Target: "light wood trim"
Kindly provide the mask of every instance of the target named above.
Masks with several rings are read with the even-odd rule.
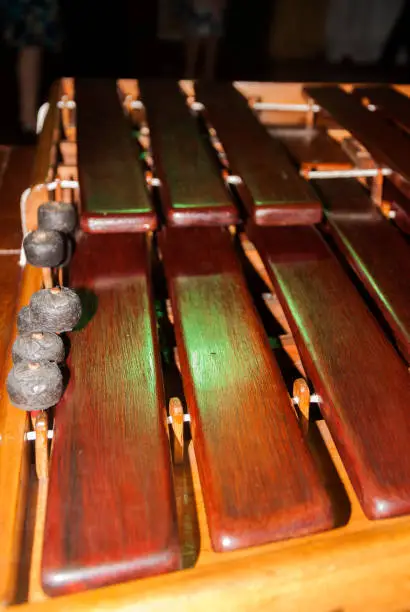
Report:
[[[52,86],[50,91],[49,102],[50,106],[44,122],[43,130],[40,135],[35,157],[31,185],[31,191],[27,199],[26,206],[26,225],[28,232],[37,228],[37,209],[43,203],[48,201],[49,195],[44,183],[52,179],[54,172],[53,166],[56,161],[56,145],[59,139],[60,131],[60,111],[57,104],[61,97],[61,81],[56,81]]]
[[[12,406],[8,398],[5,383],[7,375],[12,367],[11,346],[16,336],[16,322],[14,322],[14,329],[7,357],[1,377],[0,398],[0,433],[1,437],[0,448],[0,603],[5,603],[11,601],[14,595],[24,518],[25,503],[28,480],[27,445],[24,439],[24,435],[28,428],[27,413]],[[27,266],[23,274],[22,284],[19,302],[19,308],[27,304],[33,292],[39,289],[41,285],[41,270]]]

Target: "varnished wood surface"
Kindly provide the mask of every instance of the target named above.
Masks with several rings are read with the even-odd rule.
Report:
[[[359,183],[354,179],[331,179],[318,181],[314,184],[324,202],[331,232],[341,250],[366,287],[370,294],[374,298],[393,331],[401,351],[409,362],[410,360],[410,247],[402,236],[372,205],[368,195]]]
[[[252,228],[251,237],[259,249],[273,281],[288,319],[305,368],[317,392],[323,399],[321,409],[364,511],[369,518],[381,518],[410,512],[409,463],[406,450],[410,434],[410,417],[407,407],[410,396],[408,371],[385,337],[357,292],[315,229],[300,228]]]
[[[323,203],[330,229],[340,248],[349,261],[386,318],[394,333],[401,351],[408,361],[410,357],[410,310],[408,306],[410,301],[410,248],[398,231],[377,211],[370,198],[369,192],[355,179],[321,179],[312,182]],[[300,165],[313,158],[313,152],[297,146],[289,149],[293,157]],[[385,194],[396,188],[389,181]],[[405,197],[397,190],[403,199]]]
[[[201,537],[201,553],[196,567],[189,570],[94,590],[66,597],[53,598],[41,604],[44,611],[93,610],[135,610],[147,612],[166,612],[176,607],[184,612],[192,611],[192,607],[203,612],[233,609],[242,611],[289,612],[299,609],[309,612],[327,612],[335,610],[348,610],[352,612],[362,612],[364,603],[375,612],[403,612],[407,609],[410,592],[408,580],[408,550],[410,543],[410,520],[405,517],[380,521],[369,521],[363,516],[327,429],[322,420],[319,427],[327,448],[348,491],[352,506],[352,515],[348,525],[328,532],[221,555],[209,550],[207,529],[200,492],[194,454],[190,452],[192,471]],[[22,605],[12,610],[26,612],[40,609],[38,605]],[[187,501],[185,495],[179,502],[185,505]]]
[[[142,167],[138,161],[138,151],[137,144],[132,142],[131,128],[127,123],[118,95],[115,80],[87,79],[76,79],[75,84],[79,174],[82,208],[82,226],[85,231],[94,232],[114,231],[118,232],[143,231],[156,228],[156,219],[148,193]]]
[[[15,250],[20,249],[22,241],[21,216],[20,213],[20,198],[22,194],[30,185],[30,179],[32,175],[34,158],[35,158],[35,147],[12,147],[7,152],[3,149],[0,150],[0,165],[4,164],[4,170],[0,170],[2,175],[0,185],[0,251]]]
[[[355,88],[354,93],[363,99],[367,99],[372,103],[393,121],[399,124],[410,131],[410,99],[392,87],[380,86],[362,87]]]
[[[139,81],[140,93],[145,107],[150,133],[151,148],[153,153],[155,172],[161,181],[161,197],[168,223],[172,225],[229,225],[237,222],[238,216],[234,205],[230,199],[217,166],[206,147],[195,120],[191,115],[184,95],[176,82]]]
[[[2,372],[5,358],[11,335],[14,321],[14,315],[16,314],[17,302],[20,285],[21,269],[18,263],[18,256],[14,255],[2,255],[0,258],[0,372]]]
[[[352,166],[351,160],[336,141],[328,135],[324,129],[291,128],[285,129],[283,128],[273,129],[271,133],[283,143],[293,159],[298,160],[303,170],[308,170],[315,169],[319,170],[338,169],[346,169]]]
[[[271,137],[249,108],[247,100],[230,84],[217,84],[199,83],[196,87],[196,98],[205,105],[207,118],[216,131],[224,149],[232,172],[240,176],[244,182],[240,187],[240,193],[251,219],[257,224],[268,225],[310,224],[319,222],[322,213],[320,204],[307,183],[300,177],[290,161],[282,144],[276,139]]]
[[[24,526],[25,500],[26,496],[28,479],[28,445],[24,437],[28,427],[27,413],[12,406],[9,400],[5,385],[6,377],[12,367],[11,346],[16,334],[16,321],[15,312],[11,312],[11,303],[7,305],[3,303],[4,312],[9,310],[9,318],[3,324],[8,326],[8,332],[11,336],[7,356],[0,373],[0,510],[0,604],[10,603],[15,595],[22,537]],[[21,288],[17,309],[27,305],[33,292],[38,290],[41,285],[41,270],[27,266],[23,273]],[[17,268],[17,258],[0,257],[0,265],[7,271],[6,259],[13,259],[13,270]],[[16,283],[15,292],[18,283],[16,278],[11,271],[6,284]]]
[[[168,229],[161,236],[161,246],[174,316],[176,337],[186,399],[191,418],[191,428],[202,486],[212,545],[216,551],[227,551],[322,530],[331,526],[333,520],[330,504],[303,439],[284,383],[248,293],[227,230],[216,228]]]
[[[377,110],[372,112],[366,109],[355,96],[347,93],[337,87],[308,87],[304,90],[312,98],[336,120],[340,125],[351,133],[370,153],[379,163],[383,164],[402,175],[410,181],[410,140],[398,127],[388,122]]]
[[[347,218],[352,220],[357,219],[372,219],[377,211],[371,200],[369,191],[354,178],[333,178],[331,179],[323,179],[312,181],[312,185],[317,192],[323,203],[326,215],[331,215],[333,219],[338,218],[343,219]],[[378,214],[382,222],[383,220],[381,213]]]
[[[70,335],[71,348],[69,362],[70,382],[61,402],[56,408],[55,431],[51,464],[42,571],[43,587],[49,595],[67,593],[176,569],[180,564],[168,442],[165,424],[165,407],[148,268],[145,237],[141,235],[84,236],[79,242],[72,266],[71,285],[83,293],[87,323],[84,328]]]
[[[319,534],[223,554],[212,552],[206,533],[205,515],[200,497],[197,498],[198,516],[201,533],[201,553],[194,569],[121,584],[63,597],[53,598],[40,604],[43,610],[139,610],[161,612],[175,607],[184,612],[191,611],[193,606],[200,611],[233,609],[242,611],[292,612],[298,608],[308,612],[327,612],[335,610],[363,611],[363,602],[374,612],[406,611],[410,595],[408,579],[408,550],[410,543],[410,519],[406,517],[369,522],[363,514],[326,428],[321,426],[320,430],[350,498],[352,507],[350,519],[346,526]],[[29,604],[10,609],[23,612],[39,609]],[[185,490],[178,503],[187,513],[187,496]],[[199,481],[193,465],[193,479]]]

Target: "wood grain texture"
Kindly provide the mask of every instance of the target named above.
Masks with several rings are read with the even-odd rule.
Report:
[[[377,162],[383,164],[410,180],[410,142],[407,136],[396,126],[386,121],[378,111],[371,112],[364,107],[356,97],[343,91],[337,87],[307,87],[305,90],[308,96],[312,98],[336,120],[341,126],[347,130],[367,149]]]
[[[2,372],[7,349],[8,348],[16,312],[18,295],[20,287],[21,269],[18,263],[19,257],[14,255],[4,255],[0,257],[0,372]]]
[[[351,161],[338,143],[332,138],[327,133],[324,129],[290,128],[279,128],[271,131],[272,135],[279,139],[284,145],[292,158],[297,160],[300,165],[301,169],[307,171],[313,169],[321,170],[336,169],[346,169],[352,166]]]
[[[339,247],[376,302],[392,329],[400,349],[406,359],[410,361],[410,310],[408,306],[410,301],[410,248],[398,231],[376,210],[369,196],[369,192],[355,179],[323,179],[311,182],[323,203],[330,230]],[[303,162],[311,152],[298,148],[292,148],[291,153],[298,164]],[[385,188],[385,195],[394,190],[404,197],[390,181]]]
[[[256,224],[265,225],[311,224],[321,221],[321,205],[307,183],[300,177],[290,161],[282,144],[276,139],[271,137],[249,108],[247,101],[234,87],[228,84],[220,84],[198,83],[196,87],[197,100],[205,104],[207,118],[215,129],[224,149],[232,172],[240,176],[244,182],[240,187],[240,194],[250,217]]]
[[[379,307],[391,327],[401,351],[409,362],[410,360],[410,247],[400,233],[372,207],[371,201],[362,186],[355,179],[332,179],[316,181],[315,186],[324,202],[330,230],[339,247]]]
[[[392,87],[380,86],[369,87],[355,87],[354,94],[363,99],[367,99],[392,120],[408,130],[410,130],[410,99]]]
[[[180,565],[168,439],[165,423],[165,407],[147,259],[146,238],[141,235],[84,236],[79,243],[73,260],[71,285],[79,290],[97,310],[82,330],[70,334],[70,382],[61,402],[56,408],[54,445],[51,464],[42,571],[43,588],[50,595],[67,593],[176,569]]]
[[[168,229],[159,237],[173,310],[178,350],[186,399],[191,418],[191,427],[213,548],[218,551],[227,551],[323,530],[331,526],[333,521],[329,500],[305,444],[277,364],[273,357],[267,338],[257,317],[234,253],[228,232],[219,228]]]
[[[11,336],[6,358],[0,371],[0,541],[0,604],[10,603],[15,596],[24,524],[25,510],[26,489],[28,482],[29,446],[24,436],[28,428],[27,413],[16,408],[10,403],[6,388],[6,377],[13,365],[11,355],[11,345],[17,334],[15,313],[10,301],[8,305],[3,302],[0,306],[9,312],[9,318],[2,323],[3,328],[2,335],[5,329]],[[21,289],[18,301],[17,309],[27,305],[33,292],[37,291],[41,285],[41,270],[27,265],[22,274]],[[7,270],[6,260],[13,260],[13,269],[17,270],[17,257],[0,257],[0,266]],[[18,281],[10,270],[7,283],[14,283],[17,292]],[[11,298],[13,305],[15,299]]]
[[[32,174],[35,155],[35,147],[15,147],[10,149],[4,161],[5,165],[0,186],[0,251],[15,250],[20,249],[22,241],[21,217],[20,212],[20,198],[22,194],[30,185],[30,181]],[[0,152],[0,165],[2,164],[5,153],[3,149]]]
[[[168,223],[172,225],[227,225],[237,223],[238,215],[234,205],[230,199],[217,166],[206,147],[195,120],[190,113],[185,97],[176,82],[139,81],[141,98],[145,106],[150,132],[151,145],[154,161],[155,173],[161,181],[161,199]]]
[[[118,97],[115,80],[87,79],[75,79],[75,94],[77,105],[77,123],[78,161],[82,208],[82,227],[87,232],[113,232],[144,231],[156,228],[156,219],[148,193],[142,168],[137,159],[137,145],[132,143],[131,132]]]
[[[382,518],[410,512],[410,486],[408,477],[410,466],[406,449],[410,434],[410,415],[407,407],[410,396],[408,371],[383,334],[359,295],[315,228],[251,228],[250,235],[260,251],[286,313],[305,368],[317,391],[323,399],[321,409],[365,514],[370,518]]]

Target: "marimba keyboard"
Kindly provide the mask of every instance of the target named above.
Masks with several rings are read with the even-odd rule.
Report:
[[[319,551],[353,536],[356,516],[365,515],[356,531],[372,549],[397,533],[410,540],[410,463],[406,454],[410,433],[408,362],[410,354],[408,206],[408,98],[390,88],[358,88],[349,93],[337,87],[306,87],[308,127],[261,123],[251,102],[231,84],[199,83],[189,90],[175,82],[65,80],[54,86],[38,149],[31,187],[22,198],[23,232],[36,230],[37,208],[48,196],[76,204],[79,220],[73,257],[60,274],[82,299],[83,314],[79,324],[70,334],[64,395],[49,415],[52,444],[49,462],[43,413],[33,422],[38,482],[25,483],[28,419],[2,394],[0,408],[0,495],[9,497],[0,509],[0,529],[5,548],[0,553],[0,599],[13,604],[24,576],[30,576],[26,599],[58,607],[62,595],[92,604],[93,589],[158,575],[159,593],[151,605],[166,606],[167,585],[179,606],[184,596],[182,568],[193,567],[192,588],[197,584],[206,607],[218,562],[236,577],[225,606],[260,609],[260,598],[247,593],[246,564],[260,558],[265,577],[257,580],[266,609],[273,609],[279,583],[266,587],[269,570],[292,562],[291,549],[300,564],[308,544],[314,551],[309,562],[322,569]],[[0,280],[8,296],[0,322],[3,382],[12,366],[9,343],[17,293],[16,254],[21,246],[12,205],[4,214],[6,231],[0,230],[0,251],[5,264]],[[348,155],[329,128],[329,116],[367,151],[366,175],[359,160]],[[13,149],[0,188],[14,202],[29,182],[25,176],[13,185],[13,162],[33,153]],[[41,284],[39,273],[28,263],[24,269],[19,305],[24,306]],[[38,488],[34,522],[25,506]],[[30,572],[16,562],[25,550],[30,556]],[[340,590],[335,609],[354,596]],[[209,536],[210,562],[201,558]],[[197,511],[203,540],[198,544]],[[337,447],[330,456],[323,443]],[[24,519],[29,535],[21,539]],[[325,595],[321,609],[331,609]],[[94,601],[104,601],[104,588]]]

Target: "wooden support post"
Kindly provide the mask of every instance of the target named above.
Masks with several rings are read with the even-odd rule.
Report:
[[[172,418],[173,442],[172,446],[173,448],[173,459],[175,464],[179,464],[183,463],[184,457],[184,413],[182,405],[178,397],[174,397],[170,399],[169,408],[169,413]]]

